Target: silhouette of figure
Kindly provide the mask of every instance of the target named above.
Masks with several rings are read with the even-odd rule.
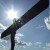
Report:
[[[14,41],[15,37],[16,31],[21,27],[28,22],[33,18],[35,17],[47,8],[49,7],[49,0],[41,0],[36,4],[27,12],[23,15],[23,16],[17,20],[17,23],[16,23],[16,19],[13,20],[13,24],[8,28],[1,34],[1,38],[3,38],[10,34],[11,34],[11,50],[14,50],[15,43],[15,39]],[[23,24],[21,26],[18,22],[18,21],[19,20],[22,19],[23,20]],[[16,25],[17,25],[17,26],[16,27]]]
[[[16,30],[15,32],[16,24],[16,19],[14,17],[12,29],[13,29],[11,36],[11,50],[14,50],[15,42],[15,38]]]

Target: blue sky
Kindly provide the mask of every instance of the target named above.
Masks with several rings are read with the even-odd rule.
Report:
[[[50,22],[50,19],[47,18],[49,17],[49,11],[50,11],[50,9],[49,9],[50,7],[49,7],[41,13],[38,15],[35,18],[30,21],[22,27],[18,31],[16,31],[16,33],[22,33],[25,36],[21,38],[21,40],[26,42],[31,42],[32,44],[32,45],[23,49],[22,47],[20,50],[50,50],[50,24],[49,23],[47,24],[48,21]],[[18,14],[19,17],[22,16],[24,13],[27,12],[31,7],[36,4],[39,0],[37,0],[35,1],[35,0],[0,0],[0,24],[2,24],[4,27],[10,26],[12,24],[12,20],[9,19],[8,20],[6,14],[5,13],[6,10],[10,9],[13,6],[15,8],[15,10],[19,10],[19,13]],[[3,29],[0,29],[0,33],[1,33],[4,31]],[[3,42],[3,45],[5,45],[6,46],[7,45],[9,47],[9,45],[7,44],[5,45],[5,43]],[[47,19],[49,20],[47,21]],[[46,21],[47,21],[47,22]],[[3,49],[2,49],[3,50]],[[15,50],[16,50],[16,49]]]

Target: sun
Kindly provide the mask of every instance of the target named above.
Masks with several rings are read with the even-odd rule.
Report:
[[[19,17],[17,15],[18,11],[13,10],[15,9],[11,9],[7,11],[6,10],[7,18],[13,20],[14,18],[19,19]]]

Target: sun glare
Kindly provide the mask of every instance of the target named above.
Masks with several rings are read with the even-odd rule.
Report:
[[[13,9],[11,9],[6,12],[7,14],[7,18],[8,18],[12,20],[15,18],[18,19],[19,17],[17,15],[18,12]]]

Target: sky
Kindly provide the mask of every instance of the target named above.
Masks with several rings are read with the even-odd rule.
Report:
[[[25,48],[21,48],[18,50],[50,50],[50,5],[48,8],[34,18],[26,24],[20,28],[20,29],[16,31],[16,35],[17,34],[19,33],[25,35],[20,39],[25,42],[30,42],[33,44],[30,46]],[[18,11],[18,16],[20,17],[27,12],[30,8],[36,4],[39,0],[34,1],[36,0],[0,0],[0,33],[1,33],[14,22],[12,21],[14,20],[8,19],[7,18],[5,11],[12,8],[13,6],[15,10]],[[7,46],[6,47],[10,48],[10,42],[8,43],[2,42],[3,46]],[[4,50],[3,49],[0,45],[0,50]],[[17,48],[14,49],[17,50]],[[1,46],[1,41],[0,44]],[[50,2],[50,1],[49,0],[49,2]],[[5,44],[6,44],[7,45],[5,45]]]

